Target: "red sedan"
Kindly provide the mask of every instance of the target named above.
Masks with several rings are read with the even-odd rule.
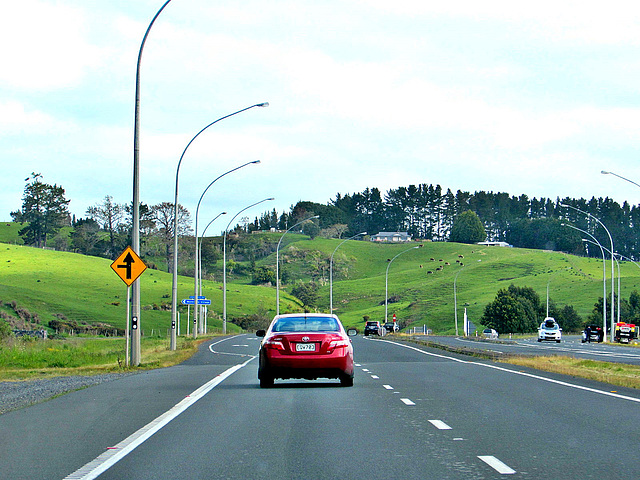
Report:
[[[312,313],[300,313],[280,315],[275,317],[267,330],[258,330],[257,336],[264,337],[260,345],[258,377],[261,387],[272,387],[275,379],[302,378],[312,380],[319,378],[339,378],[342,386],[352,386],[354,374],[353,347],[348,335],[355,335],[357,330],[346,331],[336,315]]]

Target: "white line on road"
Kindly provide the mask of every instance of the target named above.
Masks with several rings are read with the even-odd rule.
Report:
[[[393,387],[389,385],[383,385],[384,388],[388,390],[393,390]]]
[[[416,405],[414,402],[407,398],[401,398],[401,401],[407,405],[409,406]]]
[[[639,403],[640,403],[640,398],[631,397],[612,392],[605,391],[557,380],[525,372],[513,370],[506,368],[490,364],[464,360],[440,354],[428,352],[415,347],[387,340],[380,339],[375,341],[385,342],[416,351],[425,355],[441,358],[460,363],[489,368],[516,375],[532,378],[567,387],[607,396]]]
[[[248,364],[255,356],[243,363],[233,366],[200,387],[172,408],[113,447],[65,478],[65,480],[90,480],[94,479],[121,460],[175,418],[185,411],[211,390],[235,372]]]
[[[451,427],[442,421],[440,420],[427,420],[438,429],[441,430],[449,430],[453,428]]]
[[[253,358],[253,355],[245,354],[233,353],[223,352],[219,352],[215,350],[211,347],[227,340],[237,338],[237,334],[236,336],[228,337],[222,339],[209,345],[209,350],[214,354],[237,356],[245,357],[252,356]],[[231,345],[235,347],[238,346],[243,346],[248,347],[248,345]]]
[[[478,458],[490,466],[500,474],[514,474],[517,472],[511,468],[495,457],[493,456],[478,456]]]
[[[375,375],[371,375],[371,378],[374,379],[379,379],[379,376]]]

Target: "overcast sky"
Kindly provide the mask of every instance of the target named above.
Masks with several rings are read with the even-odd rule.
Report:
[[[254,108],[217,123],[199,136],[187,150],[180,171],[179,201],[194,214],[199,197],[214,178],[248,161],[262,160],[221,178],[207,193],[200,208],[199,224],[205,224],[221,211],[229,211],[228,219],[246,206],[271,196],[277,199],[248,211],[251,218],[273,207],[280,213],[302,199],[326,204],[338,194],[355,193],[369,187],[387,189],[423,183],[472,192],[482,190],[537,197],[610,197],[619,202],[640,203],[640,188],[600,171],[606,169],[640,183],[640,3],[629,1],[434,1],[171,0],[152,28],[143,53],[141,79],[140,196],[144,203],[173,202],[176,168],[181,154],[195,133],[218,118],[259,102],[270,102],[269,108]],[[42,173],[44,182],[64,186],[72,213],[79,217],[110,194],[118,204],[132,201],[133,137],[136,59],[145,30],[165,0],[3,0],[0,21],[1,64],[0,71],[0,220],[10,220],[9,212],[20,209],[26,179],[31,172]],[[218,232],[228,223],[219,219]]]

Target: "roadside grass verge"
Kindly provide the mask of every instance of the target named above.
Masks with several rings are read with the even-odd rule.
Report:
[[[121,338],[109,338],[79,337],[42,341],[11,339],[0,344],[0,381],[15,381],[75,375],[92,375],[108,373],[123,373],[171,366],[181,363],[196,352],[199,345],[212,337],[203,336],[197,339],[186,337],[178,337],[177,348],[174,352],[169,349],[169,339],[156,337],[142,337],[141,342],[141,350],[142,364],[137,367],[125,367],[125,340]]]
[[[563,356],[551,356],[529,357],[519,356],[499,359],[500,362],[537,369],[544,371],[597,381],[617,386],[636,389],[640,388],[640,366],[590,360],[579,359]]]

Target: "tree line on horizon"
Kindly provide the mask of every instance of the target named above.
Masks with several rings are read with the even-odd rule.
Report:
[[[516,196],[501,192],[471,192],[444,190],[440,185],[420,184],[388,190],[384,195],[378,188],[367,188],[358,193],[340,194],[325,204],[302,200],[280,215],[274,208],[251,221],[246,219],[232,229],[238,232],[285,230],[302,219],[319,214],[319,220],[303,224],[304,232],[312,237],[347,238],[365,231],[370,235],[385,231],[408,232],[413,238],[434,241],[460,241],[466,243],[485,240],[506,242],[515,247],[553,250],[582,255],[601,257],[599,246],[581,240],[594,238],[606,249],[610,248],[609,236],[600,223],[606,226],[614,242],[614,252],[634,260],[640,257],[640,240],[636,228],[640,223],[640,207],[626,202],[621,205],[609,198],[571,199],[530,198],[524,194]],[[54,246],[59,249],[112,258],[130,243],[131,205],[115,203],[109,194],[99,203],[87,209],[85,219],[70,216],[64,189],[60,186],[43,183],[41,174],[31,173],[24,190],[22,209],[11,213],[14,221],[26,223],[20,232],[25,244],[41,247],[54,240],[61,226],[73,227],[69,239],[57,238]],[[170,201],[151,206],[140,204],[142,242],[154,246],[154,255],[164,256],[171,265],[173,230],[173,205]],[[190,212],[179,204],[179,234],[183,241],[192,235]],[[460,234],[455,225],[475,220],[467,212],[472,212],[485,231]],[[202,257],[215,256],[215,251],[205,252]]]
[[[473,193],[458,190],[455,194],[448,188],[445,192],[440,185],[420,184],[388,190],[384,195],[378,188],[368,188],[357,194],[339,194],[326,205],[309,202],[300,202],[281,215],[274,210],[266,212],[249,224],[249,230],[286,229],[293,219],[302,218],[302,215],[319,214],[320,228],[326,228],[333,224],[345,224],[344,239],[363,231],[374,234],[384,231],[407,232],[415,238],[434,241],[450,241],[456,220],[465,212],[471,211],[477,215],[484,227],[487,241],[504,241],[515,247],[552,250],[597,257],[602,255],[598,246],[584,243],[581,238],[592,238],[563,224],[567,224],[589,233],[606,249],[610,249],[609,236],[596,219],[606,226],[614,242],[614,252],[635,260],[640,257],[640,239],[637,228],[640,223],[640,207],[626,202],[621,205],[609,198],[574,199],[567,197],[562,199],[530,198],[524,194],[516,196],[507,193],[478,191]],[[582,213],[561,205],[568,205],[587,213]]]

